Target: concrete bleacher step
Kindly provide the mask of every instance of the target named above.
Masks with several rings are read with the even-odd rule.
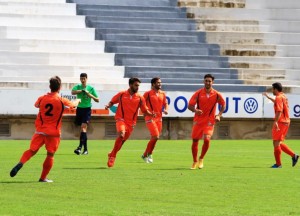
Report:
[[[292,0],[284,0],[286,1],[278,0],[247,0],[246,3],[246,8],[261,9],[261,8],[276,9],[293,9],[297,8],[300,9],[300,6],[298,1]]]
[[[91,5],[119,5],[129,6],[127,5],[134,6],[162,6],[166,7],[171,6],[176,6],[177,4],[177,0],[121,0],[123,1],[115,0],[67,0],[67,2],[72,3],[82,4]]]
[[[178,0],[178,6],[183,7],[208,7],[229,8],[244,8],[246,4],[246,0]]]
[[[197,42],[205,43],[205,33],[194,31],[177,31],[169,30],[171,31],[163,30],[154,30],[134,29],[136,30],[128,29],[101,29],[99,28],[95,30],[97,35],[95,36],[97,40],[116,41],[122,41],[125,43],[132,42],[132,43],[136,42],[141,41],[140,45],[144,44],[145,41],[160,42],[169,42],[188,43],[199,43]]]
[[[0,14],[0,26],[10,26],[31,27],[43,27],[47,26],[49,28],[65,28],[66,26],[69,28],[85,28],[85,17],[83,16],[67,16],[59,15],[55,16],[51,15],[31,15],[9,14],[2,14],[4,13]]]
[[[89,54],[75,53],[49,53],[27,52],[23,52],[21,53],[17,51],[16,52],[10,51],[0,51],[0,64],[23,64],[32,65],[36,64],[49,65],[75,66],[114,66],[114,54],[110,53]]]
[[[292,45],[300,45],[300,33],[291,33],[269,32],[260,33],[242,32],[218,32],[212,31],[214,32],[206,32],[207,38],[207,42],[209,43],[226,44],[271,44]]]
[[[183,83],[190,84],[202,84],[203,82],[203,77],[195,78],[176,78],[174,77],[170,78],[164,77],[160,77],[162,80],[164,84],[175,84],[175,83],[179,84]],[[238,84],[242,84],[244,83],[243,80],[235,79],[216,79],[214,82],[214,84],[231,84],[233,85]],[[147,83],[151,83],[151,79],[153,78],[141,78],[141,81]]]
[[[107,50],[111,47],[123,47],[121,46],[136,47],[155,48],[166,48],[164,49],[171,48],[176,48],[181,49],[188,48],[192,49],[193,48],[201,49],[206,48],[212,50],[219,50],[220,46],[217,44],[197,43],[177,42],[163,42],[141,41],[105,41],[106,46],[106,50]]]
[[[139,77],[151,78],[154,76],[169,78],[177,77],[182,76],[185,78],[203,78],[205,74],[210,73],[214,73],[212,74],[216,75],[216,79],[238,79],[238,77],[237,70],[229,68],[216,68],[194,67],[167,67],[151,66],[145,67],[147,66],[126,66],[125,69],[125,73],[126,77],[130,77],[135,75]]]
[[[104,53],[105,42],[100,40],[94,41],[74,41],[52,40],[45,40],[15,39],[0,39],[0,51],[8,51],[31,52],[40,52],[63,53]]]
[[[81,7],[83,5],[78,5],[77,10],[77,14],[80,15],[96,16],[107,17],[111,17],[115,16],[122,17],[141,17],[154,18],[158,17],[169,18],[186,18],[186,13],[181,11],[163,11],[165,10],[160,11],[154,10],[156,11],[150,11],[143,9],[131,10],[122,8],[120,9],[113,8],[111,9],[103,9],[102,7],[98,9],[94,9],[94,8],[89,9],[89,8],[85,9]]]
[[[95,29],[89,28],[59,28],[37,27],[26,27],[4,26],[0,26],[0,39],[30,39],[53,40],[58,40],[81,41],[90,41],[95,39]]]
[[[177,47],[173,48],[169,47],[170,48],[160,47],[145,47],[135,46],[137,47],[131,46],[111,46],[106,49],[107,52],[119,53],[136,54],[156,54],[177,55],[218,55],[220,51],[216,50],[211,50],[208,48],[184,48],[178,49]]]
[[[264,92],[268,89],[267,88],[266,86],[258,85],[254,85],[236,84],[234,85],[230,84],[214,84],[214,89],[215,89],[221,92],[243,92],[248,93],[252,92],[255,93],[260,92]],[[173,84],[169,83],[163,85],[163,89],[166,91],[192,91],[192,92],[196,91],[200,88],[203,88],[203,85],[199,84],[189,84],[181,83],[183,84],[177,83]]]
[[[87,14],[82,14],[85,15],[89,15],[89,11],[93,11],[94,14],[97,11],[101,12],[100,13],[105,10],[105,12],[110,11],[110,15],[113,16],[117,16],[122,15],[118,13],[121,12],[127,12],[131,14],[131,17],[135,17],[135,13],[138,17],[142,11],[146,15],[142,17],[147,17],[148,11],[149,13],[156,12],[159,14],[159,17],[163,17],[164,12],[185,14],[186,12],[186,8],[173,7],[173,6],[169,7],[161,6],[153,6],[155,5],[147,6],[137,6],[128,4],[124,5],[113,5],[107,4],[103,5],[91,5],[82,3],[78,3],[80,4],[77,4],[77,11],[79,14],[83,11],[87,12]]]
[[[25,76],[45,76],[49,77],[51,76],[58,75],[66,77],[74,76],[78,78],[80,73],[84,72],[93,77],[105,77],[120,78],[124,77],[124,73],[125,69],[123,66],[65,66],[57,65],[59,66],[53,65],[34,65],[18,64],[20,65],[12,64],[0,64],[0,71],[1,77],[12,76],[16,76],[20,77]]]
[[[169,43],[173,42],[173,43],[177,42],[178,43],[180,42],[185,43],[183,42],[190,43],[196,43],[200,40],[198,36],[177,36],[159,35],[147,35],[127,34],[105,34],[101,35],[97,34],[96,37],[97,39],[109,41],[119,41],[134,42],[138,41],[143,42],[162,42]]]
[[[96,29],[96,36],[97,38],[97,34],[128,34],[147,35],[152,35],[171,36],[196,36],[199,38],[199,42],[201,42],[205,43],[205,37],[206,37],[205,33],[197,31],[189,31],[169,30],[157,30],[137,29],[125,29],[107,28],[101,28]]]
[[[174,23],[171,25],[167,22],[163,23],[147,22],[126,22],[124,21],[122,22],[106,21],[102,21],[94,24],[92,25],[94,26],[88,25],[88,27],[99,28],[110,28],[129,29],[142,29],[161,30],[176,30],[180,31],[192,30],[196,30],[196,26],[194,22],[192,21],[191,21],[187,23]]]
[[[275,68],[280,68],[293,69],[300,68],[300,57],[271,57],[265,56],[267,57],[253,56],[230,56],[229,59],[230,64],[243,63],[241,64],[247,63],[252,64],[263,65],[261,66],[268,65],[272,65],[274,69]]]
[[[0,2],[0,14],[4,13],[7,14],[12,14],[33,15],[53,15],[51,16],[60,15],[65,15],[63,16],[71,15],[75,15],[76,13],[76,5],[74,4],[64,4],[60,3],[50,2],[46,4],[45,3],[41,3],[38,1],[27,2],[23,1],[22,2],[18,2],[14,0],[14,2],[9,1],[5,2]]]
[[[224,68],[229,68],[228,57],[212,56],[200,56],[170,55],[152,55],[130,54],[116,54],[115,61],[116,65],[137,66],[137,65],[148,66],[181,67],[208,67],[217,68],[221,67]]]
[[[263,32],[267,31],[270,27],[268,23],[262,24],[259,22],[255,20],[237,20],[217,19],[209,19],[197,18],[193,20],[195,20],[197,24],[197,30],[202,31],[217,31],[238,32]]]
[[[12,2],[19,3],[43,3],[47,4],[51,3],[49,4],[58,3],[64,4],[66,3],[65,0],[11,0],[13,1],[9,0],[0,0],[0,3],[8,3]]]
[[[9,83],[18,82],[44,82],[48,80],[49,80],[49,76],[21,76],[23,77],[15,76],[8,76],[2,78],[1,82],[11,82]],[[122,78],[121,80],[118,76],[117,78],[111,77],[105,76],[107,77],[97,77],[92,75],[88,75],[89,83],[93,83],[95,84],[100,83],[104,83],[109,84],[107,83],[112,83],[116,85],[121,84],[127,84],[127,89],[128,87],[128,79]],[[66,76],[60,75],[60,77],[64,82],[71,83],[76,83],[80,82],[79,75],[78,77],[72,76]]]
[[[225,18],[229,21],[253,20],[259,21],[260,20],[299,20],[300,16],[299,9],[295,8],[291,9],[265,9],[261,8],[255,9],[226,9],[203,8],[198,8],[187,8],[187,17],[196,19],[213,20],[223,19]]]
[[[6,89],[4,90],[13,89],[24,89],[22,90],[29,89],[40,89],[44,90],[49,88],[49,80],[48,82],[49,77],[45,80],[44,78],[43,81],[12,81],[0,82],[0,89]],[[114,79],[115,83],[113,84],[108,80],[103,80],[103,79],[97,83],[89,80],[89,84],[93,85],[93,87],[99,91],[115,91],[124,90],[128,89],[128,78],[125,78],[121,79],[119,78],[115,80]],[[77,80],[73,82],[68,81],[68,78],[63,77],[62,90],[71,90],[73,86],[79,83],[79,81]],[[142,91],[146,91],[150,89],[150,85],[148,84],[144,84],[140,86],[139,90]]]
[[[42,90],[49,89],[49,80],[48,82],[49,77],[46,78],[48,79],[44,79],[40,81],[24,81],[20,80],[1,82],[0,80],[0,89],[40,89]],[[124,90],[128,89],[128,78],[124,78],[122,79],[118,78],[113,80],[109,79],[101,79],[98,83],[91,80],[89,80],[89,84],[93,85],[93,87],[99,91],[117,91]],[[68,81],[68,77],[63,77],[62,80],[63,80],[62,85],[62,90],[71,90],[73,86],[78,84],[80,82],[77,80]],[[151,88],[150,84],[144,83],[139,87],[139,91],[147,91]],[[111,83],[112,81],[116,82],[112,84]]]
[[[86,15],[86,21],[88,26],[90,24],[88,23],[95,24],[103,22],[128,22],[145,23],[150,22],[148,23],[153,23],[153,22],[158,24],[161,23],[166,23],[171,24],[169,23],[175,24],[173,23],[180,24],[187,24],[194,23],[194,21],[190,19],[184,18],[165,18],[160,16],[156,17],[138,17],[140,18],[134,17],[124,17],[119,15],[117,16],[96,16]]]
[[[219,49],[221,54],[225,56],[283,56],[284,50],[284,46],[280,47],[280,48],[275,45],[271,45],[257,44],[259,45],[254,44],[250,45],[251,44],[219,44]]]

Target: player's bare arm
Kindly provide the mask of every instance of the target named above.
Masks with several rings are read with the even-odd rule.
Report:
[[[203,113],[203,111],[199,109],[195,108],[196,107],[192,105],[188,105],[188,109],[198,115],[202,115]]]
[[[114,103],[110,102],[106,105],[105,104],[105,109],[108,110],[113,104]]]
[[[264,96],[270,100],[274,103],[275,101],[275,99],[271,97],[266,93],[268,92],[264,92],[263,95]]]
[[[91,98],[96,102],[98,103],[99,102],[99,98],[96,97],[89,92],[87,91],[85,91],[86,95]]]
[[[220,120],[224,111],[225,111],[226,107],[226,105],[222,106],[221,107],[219,113],[215,116],[215,120],[216,122],[220,122]]]

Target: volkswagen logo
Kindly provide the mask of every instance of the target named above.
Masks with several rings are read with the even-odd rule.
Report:
[[[249,98],[245,100],[244,105],[244,109],[247,113],[252,114],[257,111],[258,107],[258,103],[256,99],[254,98]]]

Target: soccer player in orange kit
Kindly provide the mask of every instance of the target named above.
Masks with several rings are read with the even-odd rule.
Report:
[[[147,106],[151,112],[156,114],[156,116],[155,117],[147,116],[146,114],[145,119],[146,125],[150,133],[151,137],[143,154],[141,157],[147,163],[153,163],[153,159],[152,154],[162,129],[162,111],[164,114],[168,114],[168,103],[167,101],[165,92],[161,91],[161,79],[158,77],[156,77],[151,80],[151,85],[152,89],[149,91],[145,92],[143,96],[144,96],[146,103]]]
[[[274,150],[274,155],[276,163],[275,164],[270,167],[272,168],[282,168],[281,159],[281,153],[282,151],[291,156],[292,160],[292,164],[293,168],[297,163],[299,158],[299,155],[298,155],[294,152],[285,144],[283,142],[288,131],[290,123],[289,113],[289,109],[288,100],[282,90],[283,89],[281,83],[276,82],[272,84],[272,88],[273,94],[274,95],[276,96],[275,99],[269,96],[266,92],[262,94],[265,96],[274,103],[274,108],[275,116],[273,125],[272,130],[272,135]]]
[[[195,113],[193,121],[192,136],[193,143],[192,144],[192,149],[193,163],[191,169],[196,169],[197,167],[201,170],[204,166],[204,157],[208,150],[210,145],[210,140],[213,133],[214,129],[215,122],[219,122],[222,114],[226,108],[225,101],[223,97],[219,92],[212,88],[214,80],[214,76],[210,74],[206,74],[204,77],[204,88],[199,89],[194,93],[189,101],[188,109]],[[204,141],[199,159],[199,161],[197,156],[198,154],[198,141],[203,137]],[[218,114],[216,116],[216,105],[218,104],[221,106]]]
[[[49,79],[51,92],[39,97],[35,103],[34,107],[39,108],[39,112],[36,118],[35,122],[35,126],[36,130],[31,140],[30,148],[24,152],[18,164],[11,170],[10,175],[12,177],[14,177],[27,161],[37,153],[40,148],[44,145],[47,151],[47,155],[45,160],[43,164],[43,169],[40,177],[39,182],[54,182],[46,177],[51,169],[53,165],[54,161],[54,155],[58,148],[60,143],[61,127],[62,118],[63,112],[65,108],[75,108],[79,104],[80,100],[77,100],[73,102],[65,98],[62,98],[59,94],[61,87],[61,79],[57,76],[55,76]]]
[[[113,167],[115,162],[116,156],[118,152],[121,148],[125,141],[128,139],[132,132],[136,123],[137,118],[139,109],[146,115],[153,116],[156,114],[151,113],[146,105],[144,97],[138,93],[139,86],[141,82],[138,78],[129,78],[129,90],[118,92],[105,107],[105,109],[108,109],[115,104],[119,104],[115,116],[116,123],[116,127],[118,134],[118,136],[115,141],[114,147],[108,155],[108,159],[107,166],[109,167]]]

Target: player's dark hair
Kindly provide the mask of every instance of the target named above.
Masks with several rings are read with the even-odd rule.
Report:
[[[206,74],[204,77],[204,79],[209,78],[213,79],[211,80],[214,81],[214,79],[215,79],[213,75],[209,74]]]
[[[151,79],[151,85],[155,84],[159,79],[160,81],[160,77],[155,77]]]
[[[129,85],[131,85],[135,83],[136,82],[137,82],[141,83],[140,79],[135,77],[133,77],[129,79]]]
[[[50,85],[51,92],[55,92],[59,91],[59,90],[61,86],[61,81],[60,77],[56,76],[52,77],[51,77],[49,81]]]
[[[87,78],[87,73],[82,73],[81,72],[80,77],[84,77]]]
[[[273,83],[272,86],[273,88],[279,90],[277,91],[282,92],[283,87],[282,87],[281,83],[277,82],[275,83]]]

